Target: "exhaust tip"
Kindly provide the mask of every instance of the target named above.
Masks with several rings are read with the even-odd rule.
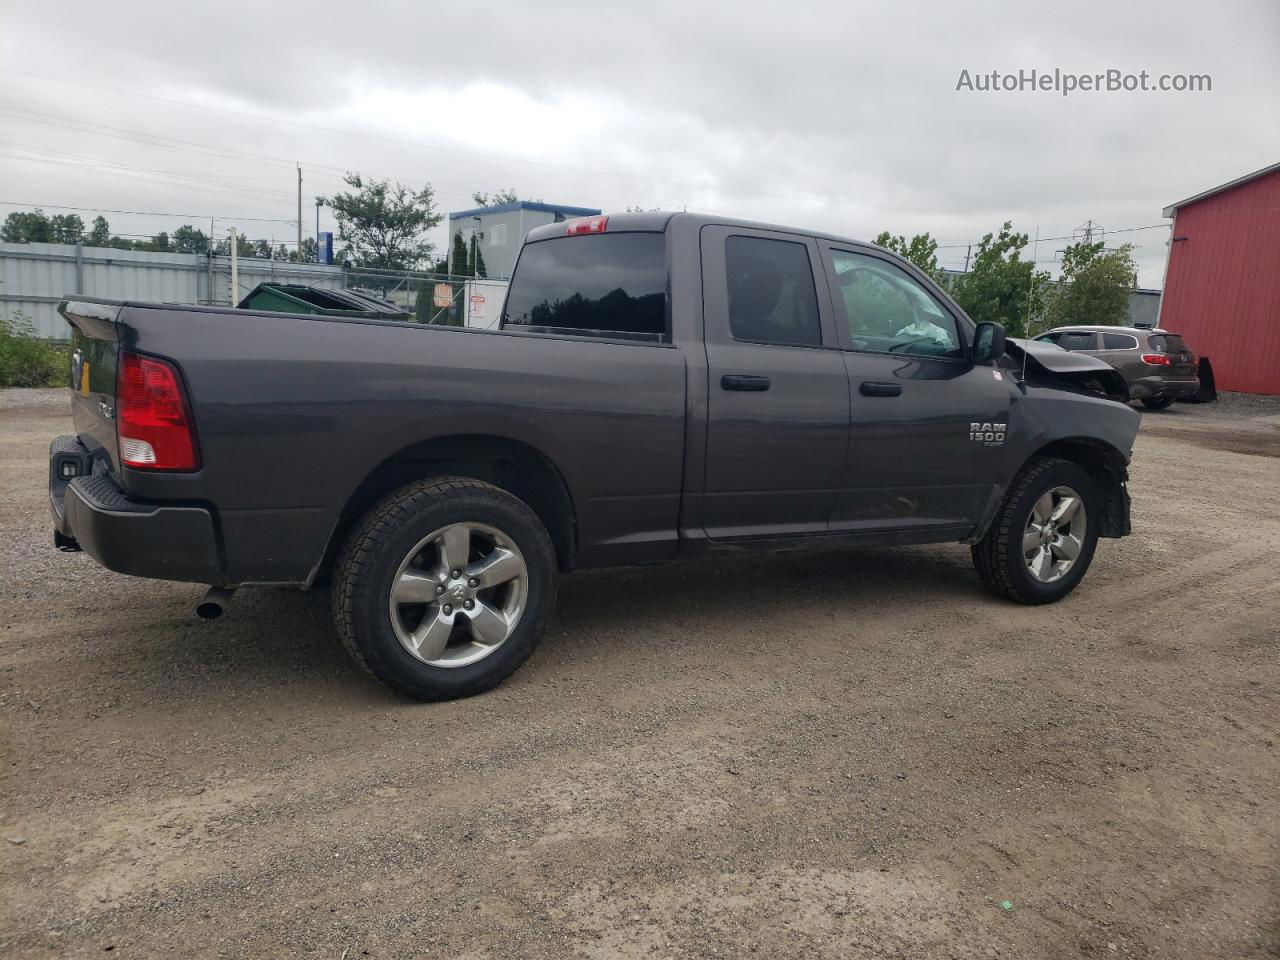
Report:
[[[222,603],[215,601],[206,600],[197,605],[195,611],[198,617],[205,620],[211,620],[216,619],[222,615],[224,608]]]
[[[198,617],[204,620],[214,620],[222,615],[233,594],[234,588],[215,587],[210,587],[203,599],[196,605],[195,612]]]

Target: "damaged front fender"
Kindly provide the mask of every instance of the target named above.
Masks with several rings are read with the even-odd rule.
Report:
[[[1030,381],[1039,381],[1048,386],[1059,384],[1103,396],[1118,402],[1127,403],[1129,398],[1128,384],[1123,375],[1106,362],[1085,354],[1067,351],[1051,344],[1030,340],[1009,338],[1006,344],[1006,355],[1025,372],[1019,379]]]

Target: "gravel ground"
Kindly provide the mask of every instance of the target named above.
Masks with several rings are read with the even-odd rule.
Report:
[[[1270,418],[1280,416],[1280,396],[1271,396],[1252,394],[1220,392],[1217,401],[1209,404],[1195,404],[1177,403],[1168,410],[1174,414],[1188,413],[1198,418],[1215,420],[1224,419],[1238,420],[1243,419]]]
[[[1280,949],[1280,513],[1280,427],[1257,419],[1280,411],[1240,401],[1147,414],[1133,463],[1134,537],[1102,543],[1092,571],[1072,597],[1050,608],[1016,608],[982,593],[963,547],[737,558],[568,576],[549,635],[525,667],[498,691],[466,701],[424,706],[392,697],[348,664],[328,626],[323,596],[243,590],[222,620],[203,624],[190,613],[200,587],[133,580],[52,550],[45,502],[46,442],[71,427],[58,391],[0,391],[0,558],[0,715],[6,756],[0,794],[0,953],[6,957],[590,957],[1278,957]]]
[[[68,391],[63,388],[0,388],[0,410],[27,409],[42,409],[60,405],[66,406]]]

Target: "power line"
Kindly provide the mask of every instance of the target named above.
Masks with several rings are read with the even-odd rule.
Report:
[[[111,209],[43,203],[35,203],[0,200],[0,205],[47,209],[116,214],[183,218],[203,220],[210,219],[222,221],[271,222],[294,224],[294,218],[279,218],[220,216],[208,214],[197,214]]]
[[[42,162],[57,158],[63,162],[91,168],[114,168],[114,170],[156,175],[160,177],[192,184],[212,184],[223,189],[232,189],[245,194],[253,194],[266,199],[293,199],[289,194],[264,188],[231,184],[211,178],[195,176],[177,171],[162,170],[85,155],[67,153],[39,147],[31,147],[18,142],[0,139],[0,145],[37,154],[36,158],[24,157],[17,158]],[[109,169],[102,172],[114,172]]]
[[[1122,229],[1108,230],[1107,233],[1123,233],[1136,232],[1153,229],[1171,229],[1172,223],[1163,223]],[[937,249],[963,249],[970,245],[969,243],[957,243],[953,244],[938,245]],[[1040,242],[1077,239],[1074,235],[1053,237],[1041,237]],[[982,241],[974,240],[972,244],[977,244]]]
[[[135,181],[148,181],[173,188],[181,188],[187,192],[213,193],[241,198],[246,196],[274,204],[280,204],[285,198],[247,190],[237,189],[234,185],[224,184],[219,185],[193,178],[172,178],[136,169],[113,169],[109,166],[80,162],[74,159],[62,159],[52,156],[34,157],[0,151],[0,156],[30,163],[61,165],[102,175],[116,176]],[[292,223],[296,221],[292,218],[261,218]]]

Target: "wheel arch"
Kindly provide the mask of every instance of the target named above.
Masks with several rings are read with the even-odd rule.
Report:
[[[373,468],[352,491],[340,512],[313,581],[327,575],[336,552],[350,528],[377,500],[406,483],[435,476],[460,476],[491,483],[525,502],[539,517],[552,539],[559,568],[565,571],[573,568],[576,554],[576,514],[570,490],[562,474],[549,457],[527,443],[499,435],[463,434],[428,439],[402,447]]]
[[[1102,512],[1098,535],[1107,538],[1118,538],[1130,533],[1129,502],[1127,490],[1128,460],[1119,450],[1105,441],[1089,437],[1067,437],[1053,440],[1038,448],[1019,469],[1019,473],[1035,460],[1051,457],[1075,463],[1086,471],[1094,482],[1101,500]]]

